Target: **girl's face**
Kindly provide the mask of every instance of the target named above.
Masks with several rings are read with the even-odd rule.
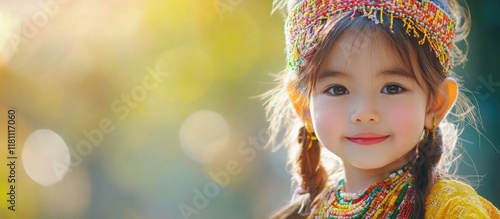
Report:
[[[406,65],[396,49],[383,34],[375,34],[359,33],[353,34],[349,32],[341,35],[335,43],[326,59],[322,69],[318,74],[316,85],[310,101],[310,112],[314,130],[319,140],[324,146],[343,160],[345,164],[361,169],[380,169],[407,160],[406,155],[415,147],[423,132],[426,112],[427,95],[414,78],[411,67]],[[417,71],[416,77],[421,77]]]

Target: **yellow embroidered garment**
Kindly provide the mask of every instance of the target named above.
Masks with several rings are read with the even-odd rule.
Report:
[[[500,219],[500,212],[492,203],[478,195],[475,190],[468,185],[454,180],[438,180],[433,186],[429,194],[426,199],[426,210],[425,219],[448,218],[457,218],[478,219],[489,218]]]

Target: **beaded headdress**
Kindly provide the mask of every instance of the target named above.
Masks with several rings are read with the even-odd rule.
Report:
[[[288,65],[291,70],[296,71],[301,68],[308,59],[312,57],[316,51],[316,47],[323,36],[320,33],[324,26],[333,18],[339,19],[346,16],[353,16],[357,13],[362,13],[367,17],[377,23],[390,22],[390,26],[391,32],[393,27],[394,19],[399,19],[403,22],[403,26],[406,30],[406,34],[414,37],[419,40],[418,43],[422,46],[426,41],[431,47],[443,68],[445,75],[449,75],[451,69],[450,58],[450,52],[454,46],[455,28],[455,24],[451,15],[437,4],[430,0],[302,0],[292,8],[285,23],[286,47]]]

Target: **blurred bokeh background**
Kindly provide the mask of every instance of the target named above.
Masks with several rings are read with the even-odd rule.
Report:
[[[270,149],[264,149],[267,125],[262,100],[254,97],[273,87],[273,79],[269,74],[278,72],[285,67],[283,26],[281,13],[271,14],[271,1],[225,0],[152,0],[138,1],[25,0],[15,1],[0,0],[0,194],[0,218],[265,218],[290,197],[290,176],[286,168],[286,154],[282,149],[272,153]],[[500,76],[497,65],[500,60],[500,19],[496,11],[500,6],[499,0],[469,1],[473,24],[470,36],[469,62],[461,70],[466,87],[474,93],[483,121],[484,129],[481,136],[469,127],[462,135],[464,147],[460,174],[483,176],[480,182],[476,176],[469,179],[479,185],[477,192],[500,207],[500,136],[496,133],[500,126]],[[16,212],[8,211],[9,174],[7,140],[8,109],[16,111]]]

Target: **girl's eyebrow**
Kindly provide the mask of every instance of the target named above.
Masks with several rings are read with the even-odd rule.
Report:
[[[378,73],[378,76],[386,76],[384,77],[393,76],[399,76],[404,77],[410,79],[414,79],[414,75],[412,73],[405,70],[401,68],[395,68],[391,69],[385,70]],[[324,71],[318,75],[317,80],[317,81],[321,81],[327,78],[348,78],[351,76],[350,75],[340,71],[332,70],[326,70]]]
[[[410,79],[414,79],[414,75],[412,73],[400,68],[394,68],[396,69],[391,69],[383,71],[378,74],[381,76],[400,76],[405,77]]]
[[[347,78],[350,76],[347,74],[339,71],[331,70],[326,70],[324,71],[318,75],[317,80],[318,81],[320,81],[330,77],[337,78]]]

